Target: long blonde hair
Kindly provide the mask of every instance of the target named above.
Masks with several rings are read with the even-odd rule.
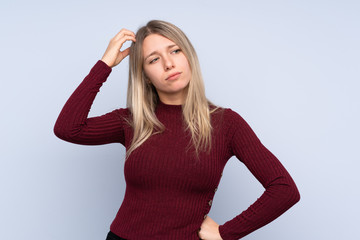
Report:
[[[212,128],[210,120],[210,110],[209,105],[214,105],[205,97],[205,89],[198,59],[195,50],[187,37],[179,28],[172,24],[164,21],[156,20],[152,20],[138,30],[136,34],[136,43],[133,42],[130,48],[129,71],[129,77],[127,95],[127,106],[131,113],[130,123],[134,131],[132,142],[127,152],[126,157],[149,138],[152,134],[161,133],[165,129],[163,125],[157,118],[154,112],[159,100],[155,87],[147,82],[143,69],[143,62],[144,58],[142,50],[144,39],[151,34],[158,34],[174,42],[182,50],[190,65],[192,77],[187,88],[187,94],[185,102],[182,106],[183,117],[186,123],[186,131],[190,131],[193,145],[197,155],[201,151],[209,151],[211,147],[211,134]]]

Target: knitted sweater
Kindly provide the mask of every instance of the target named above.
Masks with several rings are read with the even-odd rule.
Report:
[[[165,125],[165,132],[153,135],[139,147],[133,151],[125,162],[124,171],[126,186],[125,196],[118,212],[110,227],[110,231],[123,238],[133,240],[160,240],[164,239],[189,240],[198,240],[198,230],[210,210],[213,198],[218,186],[225,165],[232,156],[236,156],[245,165],[264,187],[265,191],[249,208],[218,227],[223,240],[232,240],[239,239],[270,222],[283,213],[298,201],[300,196],[296,186],[289,174],[275,156],[266,148],[262,144],[244,119],[235,112],[227,108],[220,108],[211,114],[212,134],[212,144],[210,153],[200,152],[198,159],[192,149],[187,150],[191,139],[189,134],[184,128],[181,105],[169,105],[159,102],[155,111],[156,117]],[[76,144],[95,145],[113,143],[120,143],[128,149],[132,139],[133,131],[126,120],[130,115],[130,111],[126,108],[118,109],[101,116],[88,118],[88,114],[94,99],[100,88],[111,72],[111,68],[99,60],[68,100],[62,110],[55,124],[54,131],[59,138]]]

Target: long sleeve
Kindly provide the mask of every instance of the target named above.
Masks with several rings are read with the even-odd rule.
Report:
[[[67,101],[58,117],[54,127],[54,134],[61,139],[74,143],[88,145],[94,145],[118,142],[124,144],[124,131],[123,131],[125,122],[124,117],[127,113],[127,109],[118,109],[101,116],[90,118],[88,116],[92,104],[100,88],[111,72],[111,68],[103,62],[100,59],[93,67],[88,75],[84,79]]]
[[[266,191],[246,210],[231,220],[219,226],[220,234],[224,240],[232,240],[239,239],[274,220],[300,200],[300,194],[293,180],[287,171],[279,161],[260,141],[245,120],[235,112],[229,109],[230,113],[229,128],[232,135],[229,145],[233,155],[243,162],[250,171],[262,185]]]

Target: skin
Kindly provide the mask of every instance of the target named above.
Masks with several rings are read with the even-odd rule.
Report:
[[[177,46],[167,47],[175,44],[174,42],[162,36],[156,34],[152,34],[145,38],[143,45],[144,58],[150,54],[156,52],[144,61],[143,67],[145,73],[149,80],[155,87],[159,95],[161,101],[166,104],[173,104],[177,105],[183,103],[186,96],[188,83],[191,79],[191,71],[187,60],[181,50],[179,52]],[[131,41],[136,42],[135,35],[132,31],[125,29],[121,29],[122,30],[112,38],[101,60],[112,68],[120,63],[125,57],[129,55],[130,49],[128,48],[122,51],[121,48],[126,41]],[[202,240],[222,240],[219,231],[219,226],[214,220],[207,216],[201,224],[198,234]],[[175,80],[166,80],[167,77],[174,72],[181,72],[180,77]]]
[[[187,59],[179,47],[172,41],[158,34],[151,34],[144,39],[143,46],[143,52],[144,60],[143,65],[144,73],[155,87],[161,101],[167,104],[175,105],[179,105],[184,103],[187,92],[187,88],[191,78],[191,70]],[[166,79],[174,73],[179,73],[179,77],[175,79]]]

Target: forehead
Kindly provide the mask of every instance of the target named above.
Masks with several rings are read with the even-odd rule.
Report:
[[[174,42],[167,38],[158,34],[151,34],[145,38],[143,42],[143,52],[144,56],[151,53],[155,51],[160,51],[167,47],[171,45],[176,45]]]

